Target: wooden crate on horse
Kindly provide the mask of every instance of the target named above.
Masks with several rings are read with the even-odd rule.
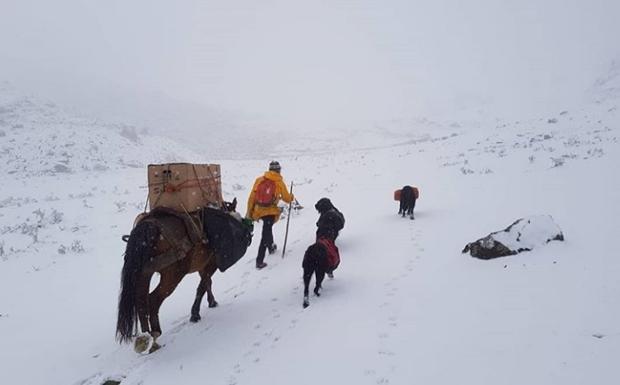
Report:
[[[151,210],[157,207],[169,208],[179,212],[192,212],[207,207],[221,207],[223,201],[222,194],[220,165],[213,164],[171,163],[169,164],[153,164],[148,166],[149,206]]]

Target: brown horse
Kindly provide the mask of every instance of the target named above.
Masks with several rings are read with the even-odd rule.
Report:
[[[217,269],[216,250],[210,241],[202,242],[192,239],[191,229],[179,216],[167,215],[141,220],[132,231],[128,238],[121,278],[121,291],[119,297],[117,327],[116,334],[119,342],[131,342],[139,320],[143,335],[136,338],[134,349],[140,353],[148,349],[152,338],[152,343],[149,353],[160,348],[156,341],[162,332],[158,315],[161,304],[175,289],[185,275],[196,272],[200,274],[201,280],[196,291],[196,295],[191,311],[190,322],[200,321],[200,305],[206,291],[209,308],[218,306],[212,291],[212,276]],[[155,289],[149,293],[151,279],[155,272],[160,274],[160,281]],[[200,229],[196,226],[193,230],[202,230],[202,239],[209,239],[205,226]],[[235,202],[224,206],[230,211],[234,211]]]

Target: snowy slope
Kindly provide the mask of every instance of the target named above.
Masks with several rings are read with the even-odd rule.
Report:
[[[131,126],[107,124],[90,119],[77,117],[63,111],[53,103],[23,96],[13,90],[9,84],[3,83],[0,86],[0,163],[4,165],[6,174],[13,176],[25,176],[54,175],[84,171],[100,171],[112,169],[124,169],[128,167],[142,167],[150,162],[191,159],[197,156],[169,139],[150,135]]]
[[[620,352],[620,264],[612,243],[617,237],[620,195],[617,167],[620,161],[618,99],[608,98],[605,102],[585,104],[581,110],[558,111],[531,121],[433,124],[425,121],[343,137],[336,136],[287,144],[277,150],[286,182],[296,181],[295,194],[306,208],[292,217],[286,258],[267,256],[268,268],[257,272],[253,266],[261,225],[246,256],[230,270],[214,277],[214,293],[221,306],[214,309],[202,308],[203,321],[193,325],[188,322],[198,276],[187,277],[161,308],[164,349],[143,357],[113,341],[123,244],[120,240],[145,202],[145,171],[114,160],[107,170],[83,169],[71,162],[72,173],[60,178],[43,165],[27,178],[11,179],[0,191],[1,238],[0,243],[0,337],[5,348],[0,350],[3,376],[13,383],[101,384],[111,378],[126,384],[413,384],[613,384],[620,375],[616,362]],[[311,206],[322,196],[328,196],[347,218],[346,226],[337,242],[343,259],[334,279],[325,282],[322,298],[312,297],[310,308],[302,309],[301,257],[313,239],[317,215]],[[521,216],[551,214],[567,239],[525,254],[480,262],[460,252],[465,244],[509,224]],[[243,213],[249,187],[270,159],[222,160],[225,199],[237,196]],[[405,184],[415,184],[422,190],[414,221],[398,217],[391,192]],[[118,158],[147,161],[161,150],[143,141],[143,153],[134,147],[114,147]],[[74,153],[86,154],[91,142],[80,136]],[[26,147],[25,136],[15,135],[12,153]],[[281,247],[285,226],[282,221],[274,226],[276,240]],[[34,122],[39,112],[24,112],[23,121]],[[39,155],[49,150],[44,140]]]

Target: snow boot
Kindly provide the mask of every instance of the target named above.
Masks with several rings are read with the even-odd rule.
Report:
[[[270,255],[275,253],[277,249],[277,246],[274,242],[272,245],[268,246],[268,251]]]

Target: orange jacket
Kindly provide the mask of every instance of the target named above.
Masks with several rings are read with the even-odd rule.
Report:
[[[277,205],[280,199],[288,203],[292,202],[294,195],[289,193],[281,175],[277,172],[273,171],[266,171],[264,175],[256,179],[253,186],[248,199],[246,217],[256,221],[265,216],[275,216],[275,222],[278,221],[281,213],[280,209]],[[261,206],[255,204],[255,195],[257,187],[264,178],[274,181],[276,185],[276,198],[274,204],[270,206]]]

